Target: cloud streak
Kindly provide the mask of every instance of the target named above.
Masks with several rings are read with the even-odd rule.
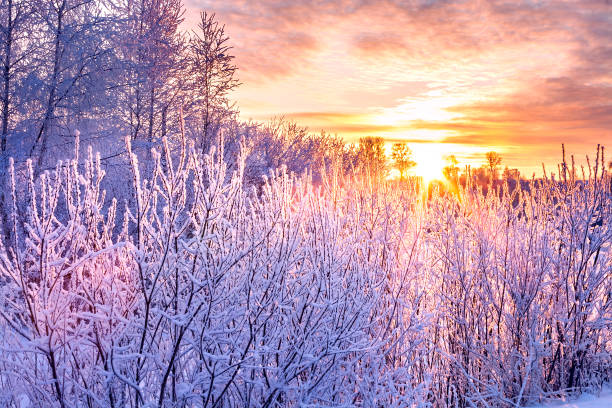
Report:
[[[226,25],[234,45],[243,85],[237,96],[244,116],[261,118],[284,114],[316,129],[324,128],[351,139],[367,134],[376,134],[390,139],[435,140],[440,143],[496,147],[509,153],[518,145],[535,152],[557,151],[557,143],[564,142],[586,152],[596,142],[612,141],[612,36],[612,2],[604,0],[535,0],[513,1],[415,0],[307,0],[296,2],[285,0],[188,0],[189,14],[200,8],[215,12]]]

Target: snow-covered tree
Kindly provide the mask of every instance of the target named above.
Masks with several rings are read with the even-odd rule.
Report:
[[[195,116],[196,122],[201,123],[200,137],[199,143],[205,153],[212,143],[216,143],[215,137],[219,131],[221,124],[233,111],[227,94],[239,85],[236,75],[237,68],[233,62],[232,48],[229,44],[229,38],[225,32],[225,26],[220,24],[216,19],[216,15],[202,12],[197,30],[192,33],[189,40],[188,56],[191,87],[190,113]]]

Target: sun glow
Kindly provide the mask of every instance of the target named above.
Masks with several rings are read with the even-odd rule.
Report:
[[[413,98],[404,98],[399,106],[381,109],[373,118],[373,122],[376,124],[398,126],[408,124],[413,121],[423,121],[440,122],[449,121],[462,115],[455,112],[451,112],[446,109],[461,103],[457,98],[444,97],[430,92],[427,95]]]
[[[442,156],[439,152],[431,152],[427,154],[421,154],[415,155],[415,160],[417,164],[411,171],[418,177],[422,177],[424,182],[428,183],[434,180],[444,181],[444,174],[441,172],[445,165],[446,165]]]
[[[415,167],[411,169],[411,173],[419,177],[422,177],[424,182],[428,183],[434,180],[444,181],[443,169],[447,164],[444,158],[445,154],[440,149],[435,146],[421,145],[413,147],[414,154],[412,159],[417,163]]]

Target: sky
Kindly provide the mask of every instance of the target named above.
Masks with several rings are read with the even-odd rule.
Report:
[[[519,168],[524,176],[541,173],[542,162],[553,172],[561,156],[561,144],[581,162],[587,153],[593,158],[598,143],[612,147],[612,0],[549,1],[357,0],[187,0],[185,27],[194,27],[200,10],[215,12],[219,21],[226,25],[242,84],[233,94],[243,118],[264,121],[282,114],[315,132],[326,131],[352,142],[363,136],[381,136],[389,142],[404,141],[409,144],[419,165],[454,154],[462,165],[480,166],[484,161],[484,153],[493,149],[503,156],[503,165]]]

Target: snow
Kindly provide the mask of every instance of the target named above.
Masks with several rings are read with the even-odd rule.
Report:
[[[559,401],[531,407],[532,408],[612,408],[612,387],[606,387],[599,395],[585,394],[574,400],[570,401]]]

